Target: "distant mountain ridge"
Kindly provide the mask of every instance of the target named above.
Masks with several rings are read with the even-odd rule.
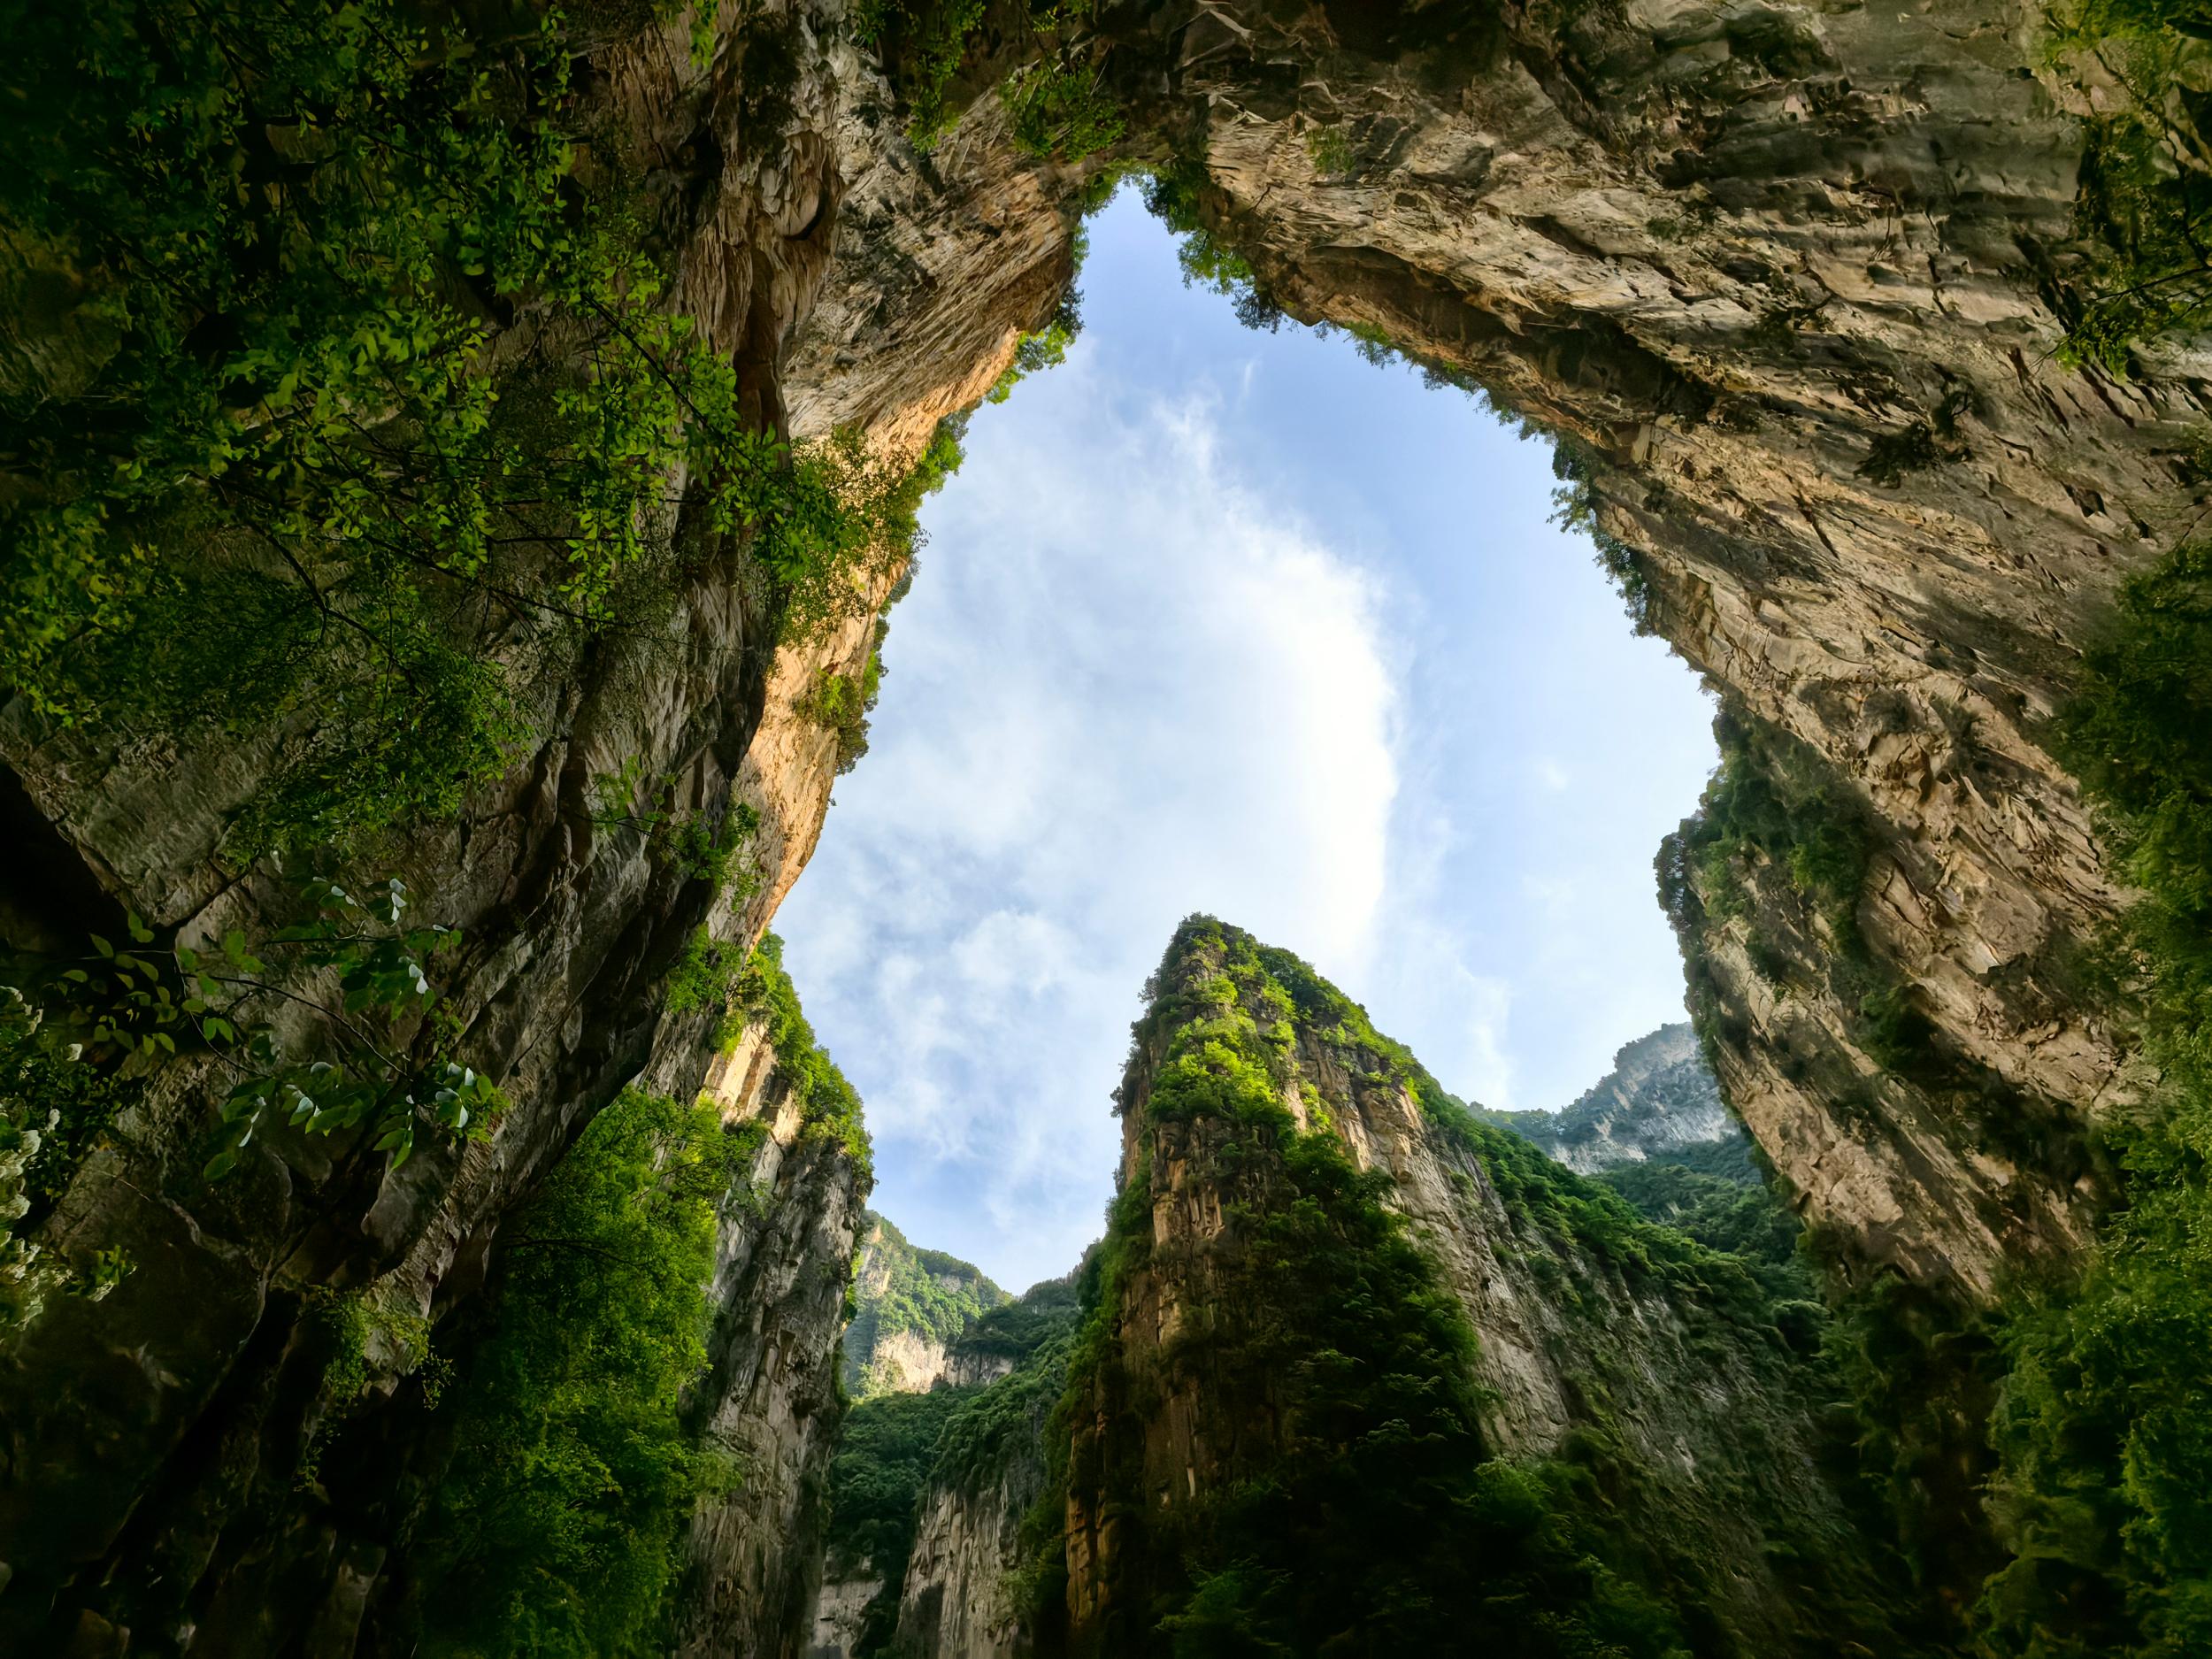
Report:
[[[843,1376],[847,1396],[856,1401],[881,1394],[926,1392],[942,1380],[958,1384],[987,1380],[998,1368],[970,1375],[948,1356],[954,1345],[976,1318],[1012,1301],[1010,1295],[972,1264],[949,1254],[913,1245],[895,1224],[870,1210],[856,1263],[853,1317],[843,1335]]]
[[[1532,1141],[1559,1162],[1585,1176],[1652,1160],[1680,1164],[1724,1179],[1751,1184],[1759,1179],[1744,1132],[1725,1107],[1688,1023],[1673,1023],[1624,1045],[1616,1054],[1613,1070],[1563,1110],[1489,1113],[1491,1119]]]

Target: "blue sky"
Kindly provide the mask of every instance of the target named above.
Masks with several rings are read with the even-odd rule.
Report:
[[[916,1240],[973,1260],[1010,1288],[1066,1271],[1099,1229],[1119,1148],[1110,1103],[1143,983],[1182,915],[1205,910],[1311,959],[1455,1091],[1501,1109],[1561,1106],[1603,1074],[1617,1047],[1681,1014],[1680,964],[1655,898],[1650,859],[1714,764],[1709,700],[1659,641],[1635,639],[1586,542],[1551,526],[1549,455],[1464,396],[1362,361],[1347,338],[1245,330],[1222,297],[1181,286],[1171,238],[1127,191],[1093,221],[1081,335],[1064,363],[976,414],[962,472],[923,511],[928,539],[912,594],[894,613],[870,752],[838,787],[818,850],[775,924],[811,1023],[866,1102],[879,1179],[873,1203]]]

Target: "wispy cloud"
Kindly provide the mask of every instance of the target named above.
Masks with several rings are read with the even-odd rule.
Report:
[[[1221,457],[1215,403],[1133,401],[1079,351],[1051,388],[1073,420],[979,422],[970,465],[1000,487],[943,497],[914,596],[895,618],[870,757],[838,790],[824,847],[780,922],[802,992],[847,1069],[867,1078],[868,1118],[903,1187],[902,1222],[920,1237],[1004,1261],[977,1233],[1016,1233],[1023,1260],[1064,1268],[1098,1229],[1096,1201],[1118,1157],[1109,1106],[1139,987],[1181,915],[1205,909],[1309,952],[1336,970],[1371,960],[1389,878],[1398,697],[1374,580],[1242,483]],[[910,1210],[942,1207],[934,1229]]]

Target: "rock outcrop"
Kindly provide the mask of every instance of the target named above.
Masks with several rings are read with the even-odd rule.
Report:
[[[732,1121],[765,1118],[771,1132],[724,1204],[710,1299],[716,1316],[707,1374],[696,1384],[689,1417],[704,1444],[727,1455],[739,1477],[733,1489],[702,1504],[690,1529],[676,1653],[702,1659],[737,1653],[765,1659],[797,1659],[818,1572],[829,1461],[843,1406],[838,1387],[838,1337],[869,1184],[839,1140],[805,1133],[806,1125],[763,1032],[750,1025],[710,1068],[707,1086]]]
[[[1619,1463],[1602,1479],[1617,1530],[1694,1599],[1699,1617],[1754,1652],[1819,1652],[1839,1636],[1815,1609],[1852,1605],[1869,1594],[1873,1555],[1831,1481],[1818,1421],[1821,1385],[1780,1331],[1735,1299],[1724,1258],[1666,1267],[1650,1250],[1660,1237],[1510,1133],[1479,1124],[1302,963],[1206,918],[1184,923],[1161,966],[1118,1098],[1125,1129],[1120,1202],[1106,1249],[1119,1253],[1095,1325],[1103,1358],[1076,1370],[1064,1547],[1070,1652],[1145,1654],[1157,1640],[1146,1609],[1179,1581],[1161,1540],[1206,1528],[1225,1490],[1270,1475],[1302,1435],[1288,1376],[1235,1358],[1256,1340],[1297,1354],[1326,1345],[1261,1285],[1292,1206],[1317,1202],[1287,1164],[1296,1135],[1333,1136],[1361,1169],[1385,1176],[1386,1196],[1472,1329],[1486,1455],[1527,1463],[1601,1443]],[[1156,1094],[1171,1058],[1179,1084],[1171,1102]]]

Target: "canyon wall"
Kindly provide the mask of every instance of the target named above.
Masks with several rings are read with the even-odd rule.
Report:
[[[729,1493],[705,1501],[691,1523],[675,1653],[701,1659],[739,1653],[767,1659],[793,1659],[803,1651],[804,1621],[815,1593],[829,1460],[844,1407],[838,1386],[838,1341],[869,1183],[840,1140],[808,1131],[803,1113],[780,1076],[775,1049],[754,1024],[710,1067],[706,1086],[733,1123],[765,1118],[771,1132],[724,1205],[709,1303],[716,1312],[708,1371],[695,1386],[690,1425],[705,1445],[729,1456],[737,1479]]]
[[[1621,1048],[1611,1071],[1571,1104],[1557,1110],[1490,1114],[1492,1119],[1518,1133],[1580,1174],[1594,1174],[1606,1168],[1708,1148],[1716,1158],[1744,1144],[1742,1130],[1722,1101],[1717,1082],[1704,1064],[1695,1033],[1688,1025],[1671,1025]]]
[[[1047,1487],[1050,1418],[1065,1385],[1069,1346],[1079,1310],[1072,1279],[1048,1281],[975,1320],[948,1348],[948,1370],[917,1457],[894,1476],[907,1523],[896,1548],[870,1551],[845,1547],[834,1525],[810,1624],[809,1659],[862,1659],[886,1652],[941,1659],[1008,1658],[1033,1652],[1038,1618],[1024,1579],[1035,1552],[1052,1544],[1056,1515],[1033,1513]],[[830,1501],[874,1513],[884,1502],[886,1463],[848,1456],[833,1466]],[[880,1395],[855,1407],[853,1440],[864,1443],[871,1416],[913,1409]]]
[[[1354,328],[1484,391],[1500,409],[1569,438],[1595,525],[1635,551],[1640,618],[1719,687],[1729,709],[1798,740],[1876,830],[1855,926],[1949,1049],[2036,1132],[1990,1145],[1986,1121],[1868,1055],[1852,1010],[1810,977],[1782,995],[1748,963],[1745,926],[1719,929],[1707,954],[1720,1002],[1714,1056],[1728,1096],[1812,1220],[1855,1257],[1975,1299],[2008,1262],[2061,1258],[2083,1242],[2100,1187],[2066,1147],[2097,1113],[2134,1092],[2118,1037],[2066,973],[2067,956],[2121,902],[2073,782],[2048,749],[2047,726],[2119,581],[2172,543],[2202,499],[2186,458],[2204,415],[2201,342],[2148,347],[2126,381],[2056,357],[2074,295],[2078,95],[2037,64],[2032,9],[1947,0],[1906,12],[1632,4],[1617,9],[1267,6],[1102,7],[1086,61],[1127,116],[1120,155],[1182,171],[1204,227],[1249,265],[1263,308]],[[879,360],[895,375],[943,329],[941,295],[902,291],[842,247],[838,269],[879,295]],[[1003,118],[984,98],[945,145],[964,175]],[[1840,1078],[1865,1102],[1846,1119],[1820,1092]],[[994,238],[1049,234],[1041,208]]]
[[[463,943],[437,964],[439,1021],[511,1104],[476,1137],[428,1136],[403,1167],[354,1138],[273,1127],[221,1182],[204,1179],[220,1069],[204,1055],[161,1067],[85,1159],[38,1232],[46,1250],[71,1263],[120,1250],[134,1271],[104,1302],[64,1298],[0,1356],[0,1645],[31,1653],[75,1641],[86,1651],[349,1651],[393,1533],[423,1479],[403,1437],[421,1425],[398,1404],[389,1455],[363,1460],[354,1491],[295,1482],[322,1408],[311,1311],[325,1294],[365,1295],[439,1332],[495,1268],[499,1227],[602,1106],[640,1075],[687,1099],[714,1064],[714,1014],[663,1015],[667,979],[701,929],[742,955],[807,857],[826,805],[837,741],[795,705],[819,666],[864,664],[874,619],[862,613],[797,651],[778,651],[772,584],[733,534],[680,522],[699,560],[649,636],[587,643],[513,632],[497,648],[518,668],[534,734],[503,780],[449,819],[387,836],[359,879],[404,879],[416,917],[459,929]],[[733,17],[702,68],[677,23],[596,47],[583,62],[580,120],[619,134],[656,209],[647,232],[673,272],[671,296],[735,370],[737,408],[771,432],[791,428],[780,365],[833,266],[851,102],[867,90],[833,6],[786,14],[799,50],[780,123],[764,126],[746,97],[746,35]],[[139,915],[159,942],[203,946],[233,930],[259,944],[301,918],[296,874],[230,861],[226,838],[258,786],[314,734],[312,709],[249,740],[211,730],[145,735],[46,722],[19,697],[0,712],[9,864],[0,874],[10,946],[69,956]],[[799,1430],[825,1409],[854,1177],[812,1150],[763,1174],[784,1196],[726,1237],[710,1433],[766,1455],[783,1491],[766,1515],[713,1520],[699,1570],[714,1582],[772,1588],[786,1571],[760,1540],[802,1511],[813,1457],[803,1440],[776,1450],[752,1409]],[[689,868],[666,833],[603,813],[595,787],[626,770],[666,783],[668,811],[723,824],[743,803],[761,814],[733,893]],[[983,329],[972,351],[877,414],[895,462],[997,373],[1026,315]],[[410,1396],[404,1351],[377,1349],[384,1375],[356,1417]],[[292,1017],[286,1037],[311,1045],[312,1021]],[[812,1304],[834,1269],[828,1323]]]
[[[2046,727],[2119,580],[2171,543],[2200,503],[2183,457],[2204,414],[2205,353],[2192,342],[2148,349],[2128,380],[2060,363],[2080,137],[2055,81],[2033,71],[2032,8],[1941,0],[1907,12],[1642,1],[1600,10],[1202,3],[1102,6],[1079,44],[1125,124],[1113,148],[1078,162],[1026,157],[988,96],[926,154],[901,136],[897,92],[854,44],[838,0],[723,16],[701,65],[678,24],[580,44],[580,127],[618,134],[680,307],[736,370],[737,403],[756,426],[810,435],[850,424],[900,457],[990,386],[1068,284],[1081,192],[1121,161],[1179,172],[1196,213],[1291,317],[1346,325],[1486,388],[1499,406],[1573,438],[1597,524],[1637,552],[1647,623],[1714,681],[1737,715],[1800,745],[1869,826],[1855,931],[1972,1086],[1906,1076],[1870,1054],[1857,1009],[1830,982],[1832,931],[1764,865],[1739,872],[1765,895],[1748,915],[1685,911],[1715,1008],[1707,1024],[1724,1092],[1809,1217],[1855,1258],[1974,1299],[2008,1266],[2077,1249],[2101,1192],[2078,1130],[2136,1087],[2111,1025],[2066,975],[2068,951],[2121,902],[2077,789],[2050,751]],[[495,649],[523,665],[534,735],[499,786],[392,840],[356,878],[403,877],[419,913],[462,930],[438,988],[462,1052],[511,1102],[482,1139],[428,1138],[396,1169],[367,1144],[273,1129],[219,1184],[200,1175],[222,1086],[204,1056],[157,1065],[37,1226],[42,1246],[76,1266],[118,1249],[136,1266],[104,1301],[63,1300],[0,1356],[0,1640],[23,1650],[153,1651],[349,1651],[414,1466],[404,1355],[380,1352],[393,1440],[349,1489],[295,1479],[322,1404],[307,1314],[323,1294],[365,1294],[441,1328],[495,1268],[500,1224],[622,1086],[643,1074],[684,1096],[713,1064],[712,1018],[663,1014],[666,980],[696,933],[749,943],[805,863],[829,800],[837,742],[798,706],[821,668],[857,672],[872,641],[872,605],[800,649],[777,649],[770,582],[737,534],[680,526],[705,553],[650,639],[613,644],[512,632]],[[141,916],[162,945],[273,935],[297,918],[294,884],[226,850],[256,788],[315,736],[315,709],[249,735],[55,726],[18,697],[0,712],[0,909],[13,948],[65,955]],[[760,1333],[824,1331],[800,1282],[834,1251],[797,1213],[732,1254],[710,1417],[733,1447],[755,1409],[797,1432],[818,1413],[814,1355],[768,1384]],[[1482,1332],[1502,1443],[1540,1449],[1576,1423],[1574,1344],[1545,1302],[1474,1255],[1447,1268]],[[1438,1220],[1509,1240],[1479,1160],[1440,1148],[1355,1062],[1323,1043],[1301,1053],[1317,1089],[1340,1087],[1349,1141]],[[687,812],[759,811],[748,883],[731,905],[657,836],[595,814],[594,784],[635,761]],[[766,1601],[801,1594],[752,1518],[705,1527],[696,1571]],[[1601,1292],[1663,1377],[1682,1341],[1680,1308],[1617,1286]],[[977,93],[1026,48],[999,7],[954,85]],[[1165,1489],[1216,1455],[1176,1431],[1146,1454]],[[86,335],[8,359],[67,381]],[[810,1451],[775,1475],[771,1509],[803,1513]],[[1732,1604],[1764,1619],[1773,1587],[1755,1571]],[[1788,1450],[1746,1478],[1793,1484],[1804,1458]],[[771,35],[785,47],[776,99],[759,98]],[[830,1215],[834,1172],[790,1178]],[[1629,1412],[1631,1439],[1655,1457],[1663,1434]]]
[[[1125,1146],[1110,1271],[1071,1386],[1065,1550],[1068,1652],[1152,1652],[1159,1608],[1194,1594],[1164,1549],[1203,1560],[1217,1516],[1240,1491],[1269,1490],[1314,1454],[1307,1389],[1332,1386],[1316,1357],[1350,1340],[1328,1323],[1332,1299],[1350,1294],[1389,1304],[1376,1266],[1358,1264],[1358,1225],[1338,1218],[1325,1158],[1297,1148],[1326,1136],[1382,1182],[1378,1189],[1472,1333],[1481,1456],[1525,1465],[1558,1458],[1595,1460],[1616,1543],[1695,1614],[1691,1640],[1702,1652],[1809,1653],[1882,1637],[1872,1548],[1859,1532],[1822,1438],[1823,1382],[1785,1312],[1745,1290],[1735,1258],[1667,1255],[1687,1242],[1647,1228],[1515,1136],[1479,1124],[1302,963],[1206,918],[1185,923],[1157,973],[1119,1095]],[[1317,1254],[1301,1255],[1300,1215],[1331,1217]],[[1287,1555],[1256,1564],[1305,1594],[1304,1578]],[[1382,1363],[1360,1352],[1345,1374]],[[1313,1525],[1348,1525],[1325,1510]]]

